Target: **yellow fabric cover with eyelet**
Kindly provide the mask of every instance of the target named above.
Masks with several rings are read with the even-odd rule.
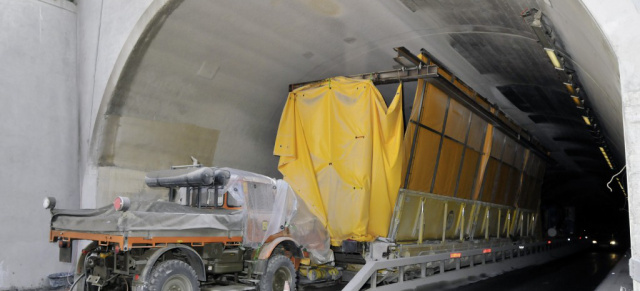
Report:
[[[398,88],[396,95],[388,108],[377,89],[370,80],[353,79],[342,77],[335,77],[322,82],[304,86],[289,93],[280,122],[276,139],[274,154],[280,156],[278,167],[284,178],[304,201],[311,210],[326,226],[332,239],[332,245],[338,245],[344,240],[368,241],[387,235],[400,184],[403,154],[402,84]]]

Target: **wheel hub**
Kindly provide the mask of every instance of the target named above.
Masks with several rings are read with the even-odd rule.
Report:
[[[189,280],[186,276],[182,275],[175,275],[167,279],[167,280],[163,286],[162,291],[192,291],[193,289]]]
[[[273,284],[272,286],[274,291],[278,290],[284,290],[285,282],[290,282],[291,277],[291,273],[290,272],[287,268],[283,267],[281,267],[274,273],[274,277]]]

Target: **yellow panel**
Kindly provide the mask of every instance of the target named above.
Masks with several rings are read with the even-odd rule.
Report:
[[[447,117],[447,121],[445,129],[445,134],[450,137],[456,140],[464,143],[468,127],[469,127],[469,120],[471,113],[468,109],[456,101],[451,99]]]
[[[446,229],[445,234],[446,239],[459,239],[459,233],[456,233],[456,228],[460,223],[459,217],[461,206],[460,202],[449,201],[448,204],[447,211],[449,216],[452,216],[451,225],[450,227]],[[465,214],[468,213],[469,209],[468,207],[465,207]]]
[[[507,195],[507,199],[505,203],[504,204],[509,206],[513,206],[515,204],[515,200],[521,187],[521,172],[517,170],[511,174],[511,180],[509,192],[509,195]]]
[[[491,151],[491,157],[493,157],[500,160],[503,150],[505,135],[501,132],[498,130],[494,130],[493,136],[492,139],[493,139]]]
[[[425,197],[424,208],[424,218],[423,223],[419,220],[421,208],[421,200],[423,196],[409,194],[404,197],[403,205],[396,234],[396,242],[414,242],[418,241],[420,227],[424,223],[423,236],[423,240],[428,241],[441,240],[443,231],[443,223],[446,229],[445,232],[448,239],[456,238],[455,229],[460,208],[460,203],[453,201],[446,202],[442,200]],[[447,213],[444,212],[444,206],[447,202]],[[447,225],[448,218],[450,220]]]
[[[489,218],[489,226],[488,224],[489,232],[491,237],[496,237],[498,233],[498,221],[502,218],[503,221],[505,216],[506,210],[499,211],[499,208],[492,208],[490,209]],[[501,221],[501,228],[504,224],[505,223]]]
[[[509,174],[511,167],[508,165],[503,163],[501,167],[500,168],[500,174],[498,178],[498,184],[495,190],[494,197],[492,201],[490,202],[497,203],[501,203],[497,201],[504,201],[504,196],[508,195],[507,194],[507,189],[509,185]]]
[[[542,185],[541,181],[536,181],[533,189],[533,193],[531,195],[529,202],[528,208],[532,210],[537,211],[537,210],[539,206],[538,204],[540,200],[541,191]]]
[[[521,148],[516,154],[515,158],[515,162],[514,164],[517,169],[521,171],[523,168],[524,159],[528,151],[527,149],[523,148]]]
[[[490,158],[489,163],[488,161],[487,167],[483,181],[482,192],[480,199],[481,201],[490,202],[493,189],[494,185],[495,178],[497,174],[498,166],[499,162],[493,158]]]
[[[526,170],[525,172],[530,175],[535,175],[538,171],[538,167],[540,163],[540,161],[536,155],[530,154],[528,164],[527,162]]]
[[[526,207],[527,201],[530,195],[532,186],[533,186],[531,182],[532,182],[530,176],[525,174],[524,176],[520,194],[518,198],[517,207],[521,207],[522,208]]]
[[[456,192],[456,197],[467,199],[470,199],[473,185],[474,182],[480,155],[480,153],[471,149],[466,149],[464,160],[457,193]]]
[[[518,187],[517,178],[519,174],[518,170],[510,166],[506,166],[508,170],[506,181],[506,185],[504,191],[501,195],[497,195],[495,199],[494,198],[494,203],[503,205],[507,205],[508,197],[512,197],[516,195],[517,187]]]
[[[432,132],[422,128],[420,128],[416,145],[416,150],[414,154],[414,159],[411,170],[407,189],[430,193],[431,184],[435,167],[435,163],[437,158],[437,150],[439,146],[440,136]]]
[[[484,140],[486,128],[488,123],[483,119],[474,114],[472,115],[471,126],[467,143],[468,146],[481,153]]]
[[[407,195],[404,199],[402,212],[400,217],[396,235],[396,241],[402,242],[403,241],[413,241],[417,240],[417,235],[418,220],[420,208],[420,202],[421,198],[417,196]]]
[[[424,231],[423,240],[442,240],[442,235],[443,221],[445,221],[446,217],[444,214],[444,201],[432,199],[427,199],[425,206],[425,211],[424,215],[425,219],[425,227]],[[452,210],[448,207],[448,212]]]
[[[445,112],[447,107],[448,97],[444,92],[432,85],[428,84],[425,98],[424,103],[424,109],[421,120],[421,123],[441,133],[443,127]]]
[[[433,193],[448,196],[453,196],[455,190],[463,147],[462,145],[445,137],[442,147],[442,151],[440,155],[440,159],[438,165],[438,172],[436,176],[435,186]]]
[[[421,79],[417,81],[416,93],[414,99],[414,101],[412,107],[413,108],[410,115],[410,120],[417,121],[418,121],[418,115],[420,114],[419,109],[421,103],[423,98],[423,87],[425,87],[425,83],[427,83],[423,80]],[[423,106],[424,108],[424,104],[423,102]]]
[[[517,144],[514,140],[508,137],[507,137],[502,157],[502,161],[507,164],[512,165],[514,164],[515,157]]]
[[[409,160],[411,153],[412,146],[415,132],[417,128],[417,124],[409,123],[408,122],[406,132],[404,136],[403,143],[403,148],[405,149],[405,153],[403,156],[403,165],[401,179],[401,187],[403,188],[407,187],[405,185],[406,177],[409,171],[408,169],[409,165]]]

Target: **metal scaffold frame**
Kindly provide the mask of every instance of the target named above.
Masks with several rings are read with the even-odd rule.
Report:
[[[373,261],[368,261],[343,289],[345,291],[361,290],[369,282],[369,288],[365,290],[411,290],[431,284],[441,282],[452,281],[463,277],[484,275],[488,277],[498,275],[507,271],[532,265],[541,264],[552,260],[560,256],[564,256],[576,251],[575,246],[559,241],[549,241],[518,245],[512,245],[493,248],[482,248],[471,250],[451,252],[403,258]],[[378,286],[378,274],[380,270],[394,270],[397,274],[397,281]],[[417,278],[405,279],[405,270],[412,266],[419,266],[420,274]],[[440,266],[436,269],[439,273],[430,275],[427,266],[430,262]],[[454,260],[455,268],[447,270],[444,263],[449,260]],[[468,262],[464,268],[462,262]],[[475,262],[479,260],[479,265]]]

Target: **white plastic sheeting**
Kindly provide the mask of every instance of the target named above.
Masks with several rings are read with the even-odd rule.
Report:
[[[229,168],[222,168],[230,172],[230,179],[224,189],[237,200],[242,202],[245,219],[243,246],[259,249],[267,240],[271,236],[289,230],[287,236],[292,238],[308,252],[313,263],[320,264],[331,262],[333,258],[333,253],[330,248],[330,240],[328,232],[316,216],[312,214],[304,202],[284,180],[276,180],[262,175]]]

